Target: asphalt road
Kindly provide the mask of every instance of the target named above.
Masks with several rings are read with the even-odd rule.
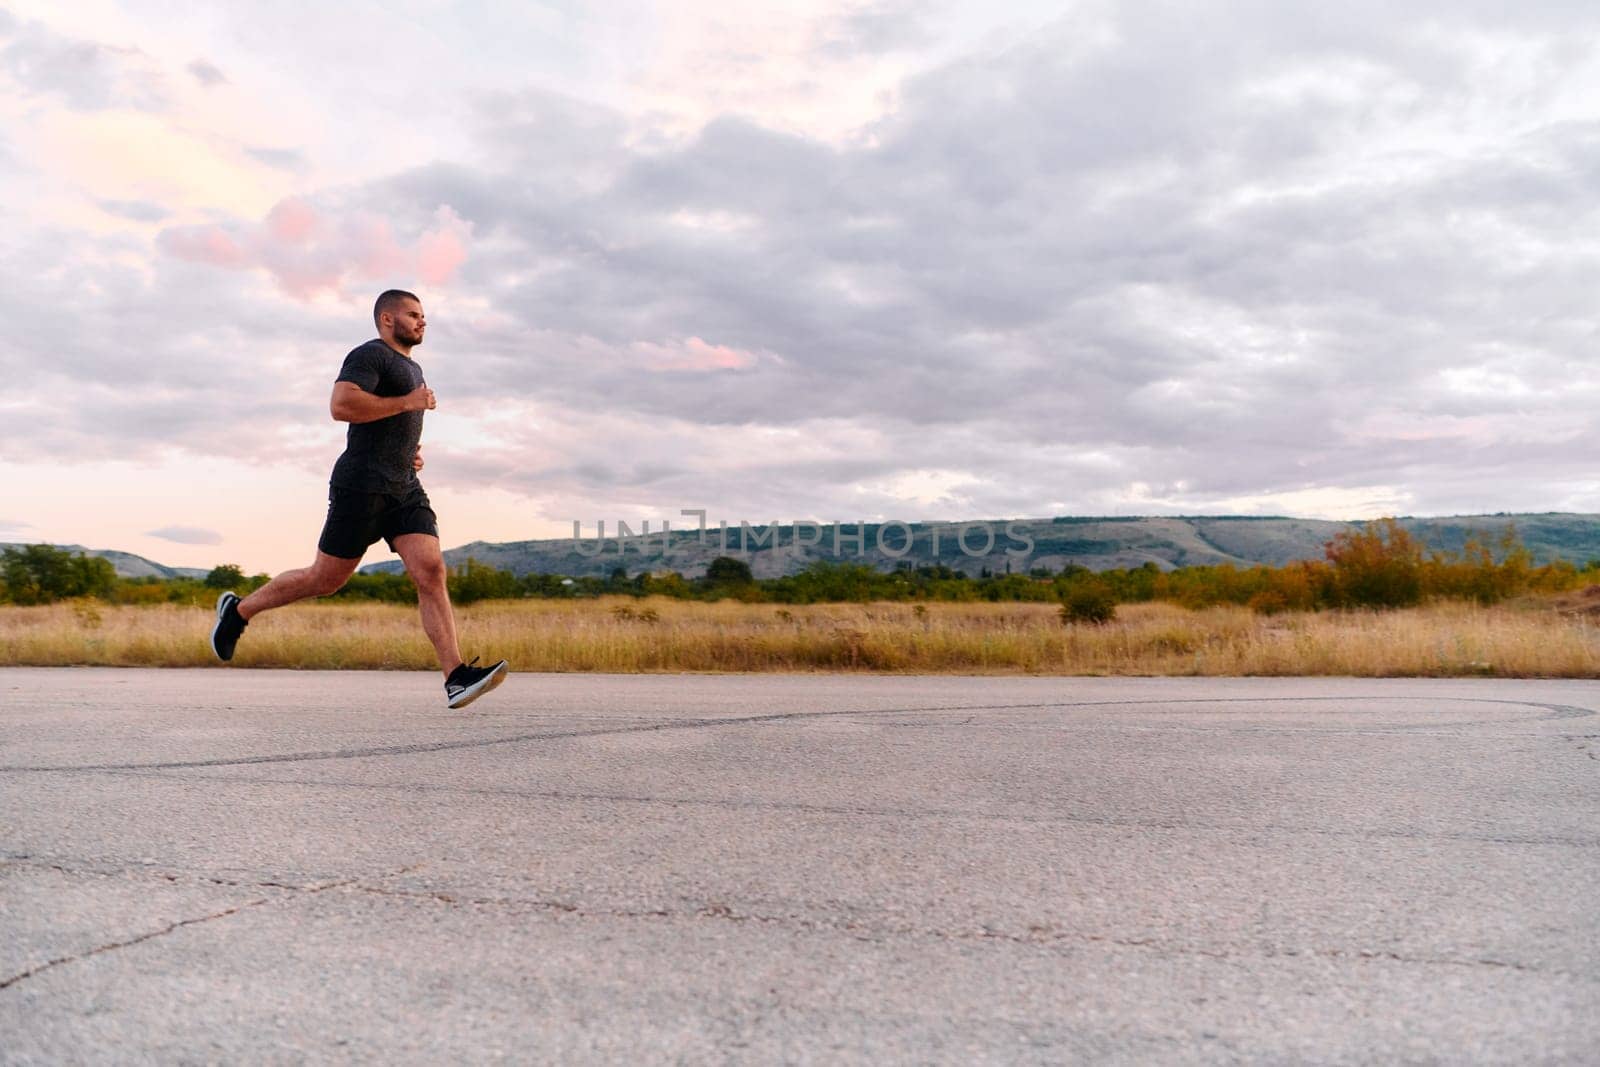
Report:
[[[1598,1062],[1600,1033],[1600,688],[1593,682],[518,675],[467,711],[448,712],[434,675],[196,670],[0,670],[0,1062],[33,1062],[1080,1062]]]

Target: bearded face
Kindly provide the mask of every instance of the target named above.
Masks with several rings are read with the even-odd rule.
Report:
[[[422,344],[426,326],[425,316],[420,303],[408,300],[404,302],[390,314],[393,325],[394,338],[399,343],[410,347]]]

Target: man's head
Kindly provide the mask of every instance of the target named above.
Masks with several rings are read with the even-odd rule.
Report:
[[[384,340],[404,352],[422,343],[426,324],[420,300],[415,294],[403,290],[391,289],[380,294],[375,303],[373,313],[379,336]]]

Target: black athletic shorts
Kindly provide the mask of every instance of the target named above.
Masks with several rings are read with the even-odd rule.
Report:
[[[317,546],[323,553],[343,559],[358,559],[381,537],[393,551],[395,537],[411,533],[421,533],[438,537],[437,519],[425,492],[419,483],[401,496],[373,493],[331,486],[329,512]]]

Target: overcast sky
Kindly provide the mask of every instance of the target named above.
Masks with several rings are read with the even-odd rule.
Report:
[[[346,3],[0,2],[0,372],[0,538],[128,549],[171,564],[277,570],[310,560],[343,430],[327,418],[326,399],[344,352],[371,336],[371,299],[389,285],[420,292],[431,326],[416,355],[440,400],[425,429],[428,485],[447,545],[570,534],[572,520],[670,518],[697,506],[735,522],[1171,513],[1269,513],[1332,517],[1600,508],[1595,304],[1600,279],[1600,9],[1588,2],[1389,2],[783,3]]]

